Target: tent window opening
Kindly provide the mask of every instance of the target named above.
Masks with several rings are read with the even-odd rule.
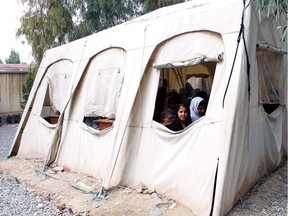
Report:
[[[276,110],[280,105],[284,103],[284,90],[285,82],[282,71],[283,71],[283,60],[282,62],[283,56],[277,53],[261,49],[257,49],[257,59],[259,75],[259,100],[265,111],[269,114]]]
[[[116,117],[116,113],[124,76],[120,68],[109,68],[111,69],[96,70],[88,74],[89,78],[87,79],[91,81],[91,85],[87,90],[86,101],[85,106],[84,117],[83,122],[90,127],[94,128],[96,130],[102,130],[112,126],[114,121]]]
[[[112,127],[117,115],[117,109],[124,79],[124,71],[126,60],[126,51],[121,48],[110,48],[98,54],[92,58],[88,68],[85,77],[84,83],[85,89],[85,96],[83,123],[94,130],[99,131]]]
[[[41,117],[45,119],[48,123],[52,124],[56,124],[58,120],[60,113],[60,111],[55,108],[56,107],[52,105],[50,98],[49,89],[49,85],[46,91],[45,97],[43,105],[41,112]]]
[[[71,77],[70,73],[72,64],[69,60],[64,60],[59,62],[58,62],[53,65],[48,69],[46,77],[48,81],[47,83],[47,87],[43,104],[41,112],[41,117],[51,124],[56,124],[63,108],[65,104],[65,100],[69,93]]]
[[[172,124],[177,118],[177,108],[180,103],[186,104],[189,109],[188,113],[190,118],[190,105],[193,98],[198,97],[203,98],[203,106],[205,103],[205,111],[209,101],[209,97],[212,87],[213,80],[217,62],[205,62],[196,65],[187,67],[183,67],[161,68],[160,71],[158,90],[155,103],[155,108],[153,118],[153,120],[162,124],[169,128]]]

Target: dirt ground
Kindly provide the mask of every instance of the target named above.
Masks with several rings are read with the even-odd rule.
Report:
[[[29,190],[34,191],[49,197],[56,202],[56,206],[64,212],[70,212],[76,215],[102,215],[117,216],[121,215],[130,216],[140,216],[144,215],[155,216],[191,216],[195,215],[190,209],[173,200],[168,197],[162,196],[152,192],[146,191],[145,188],[140,186],[135,190],[123,187],[118,187],[110,189],[105,198],[97,196],[97,192],[101,190],[101,180],[95,178],[72,172],[64,167],[56,167],[49,169],[44,175],[42,171],[44,162],[39,160],[25,160],[15,157],[0,163],[0,169],[2,173],[6,173],[15,176],[21,182],[27,182]],[[287,161],[279,170],[281,176],[286,178],[286,184],[282,181],[276,180],[280,178],[276,176],[269,179],[269,182],[261,184],[257,189],[257,193],[255,192],[251,193],[246,199],[253,203],[264,203],[260,208],[265,208],[265,201],[262,200],[264,195],[271,192],[276,192],[284,188],[287,190]],[[233,215],[255,215],[256,209],[235,208],[231,211]]]
[[[19,159],[15,157],[0,163],[0,168],[1,172],[13,175],[21,182],[24,181],[28,184],[30,190],[50,197],[56,201],[56,205],[60,209],[65,207],[65,211],[69,211],[79,215],[103,215],[116,216],[123,215],[127,216],[156,215],[178,216],[181,215],[194,215],[190,209],[181,205],[175,201],[165,197],[162,197],[154,193],[145,192],[145,188],[140,186],[137,190],[121,187],[111,188],[107,193],[106,197],[96,196],[101,189],[101,181],[95,178],[65,170],[60,167],[56,167],[53,169],[49,169],[44,175],[42,171],[44,162],[39,160],[27,160]]]

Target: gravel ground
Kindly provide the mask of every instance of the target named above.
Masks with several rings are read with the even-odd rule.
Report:
[[[17,178],[10,176],[5,175],[0,173],[0,192],[1,196],[0,201],[0,216],[15,215],[57,215],[63,215],[55,206],[54,201],[50,200],[49,197],[42,196],[34,192],[28,190],[25,183],[20,183]]]
[[[56,208],[55,202],[48,197],[28,190],[28,188],[25,182],[19,182],[17,178],[4,174],[0,171],[0,216],[34,216],[40,216],[67,215],[71,215],[67,212],[62,212]],[[9,125],[2,125],[0,128],[0,162],[6,159],[8,154],[16,132],[18,124],[13,124]]]
[[[10,148],[12,144],[14,137],[15,134],[17,130],[18,124],[15,124],[11,125],[4,125],[0,126],[0,161],[2,161],[6,159],[8,154],[9,154]]]
[[[232,208],[227,216],[263,215],[274,216],[288,216],[288,209],[287,194],[288,190],[287,183],[287,159],[274,171],[265,176],[247,192],[243,198]]]
[[[278,169],[264,177],[231,209],[227,216],[259,215],[284,216],[288,216],[287,210],[288,206],[287,199],[287,160],[278,167]],[[29,215],[44,215],[74,215],[66,210],[61,212],[56,206],[54,200],[47,196],[29,190],[25,182],[21,182],[15,177],[4,174],[0,171],[0,216]],[[8,154],[16,132],[18,124],[12,124],[8,125],[4,125],[0,126],[0,162],[6,159]]]

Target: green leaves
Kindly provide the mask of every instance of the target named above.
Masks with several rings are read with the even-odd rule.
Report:
[[[29,97],[30,92],[32,88],[36,74],[38,68],[32,65],[30,65],[30,67],[28,69],[28,74],[29,74],[27,79],[23,85],[22,86],[22,99],[20,104],[23,109],[24,109]]]
[[[138,0],[84,0],[78,5],[80,10],[80,14],[82,18],[82,22],[78,27],[83,28],[81,25],[88,26],[90,35],[91,34],[116,25],[120,23],[124,22],[130,19],[135,15],[139,15],[140,9],[140,5]],[[87,29],[86,27],[83,29]]]
[[[35,60],[37,66],[40,64],[43,55],[46,50],[69,42],[77,39],[122,23],[142,14],[156,9],[161,7],[183,2],[184,0],[108,0],[72,0],[74,1],[65,0],[61,1],[57,0],[19,0],[22,4],[26,6],[26,10],[21,19],[21,26],[17,32],[17,36],[25,36],[29,44],[32,48],[32,54]]]
[[[262,0],[258,3],[258,7],[259,7],[266,10],[268,13],[268,15],[272,14],[272,16],[273,16],[277,19],[279,18],[280,14],[287,12],[287,1],[281,0]]]
[[[277,20],[279,19],[280,15],[285,14],[287,18],[288,6],[288,1],[286,0],[250,0],[249,4],[252,3],[255,5],[259,13],[260,13],[261,10],[263,10],[267,11],[268,15],[273,17]],[[282,28],[282,34],[281,39],[282,41],[286,39],[287,35],[287,24],[284,26],[279,26],[279,28]]]
[[[75,13],[74,9],[69,1],[47,0],[21,0],[21,3],[25,5],[27,9],[23,15],[21,19],[21,26],[18,30],[16,34],[18,36],[25,36],[27,43],[31,45],[32,49],[32,54],[35,60],[34,66],[29,69],[29,76],[22,88],[22,99],[21,106],[24,107],[28,99],[29,94],[33,84],[34,79],[43,55],[46,50],[59,45],[67,43],[73,36],[74,28],[73,17]]]
[[[66,1],[49,0],[20,0],[27,7],[27,11],[24,14],[21,19],[21,26],[17,32],[17,36],[24,36],[28,42],[32,47],[32,54],[35,58],[36,64],[39,64],[45,51],[53,47],[69,42],[68,38],[74,28],[74,24],[72,19],[74,12],[73,7],[67,3],[65,4]]]
[[[145,13],[150,12],[159,8],[180,3],[185,2],[185,0],[155,0],[157,1],[153,0],[140,0],[141,4],[142,2],[143,8],[143,12]]]
[[[11,49],[10,54],[8,58],[5,58],[6,65],[7,64],[20,64],[20,57],[18,52],[13,49]]]

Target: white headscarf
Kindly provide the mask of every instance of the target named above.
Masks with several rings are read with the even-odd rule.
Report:
[[[190,105],[189,109],[190,107],[190,111],[191,121],[193,122],[200,118],[201,117],[198,113],[198,110],[197,109],[201,101],[202,102],[204,99],[200,97],[194,97],[191,101]]]

